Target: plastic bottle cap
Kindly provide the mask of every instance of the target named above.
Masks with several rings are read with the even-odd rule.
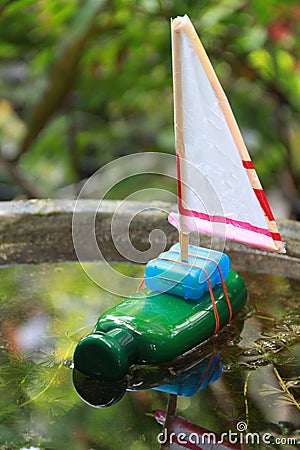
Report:
[[[74,353],[74,367],[83,374],[98,380],[111,381],[121,380],[128,373],[129,363],[128,359],[131,353],[134,342],[132,335],[127,330],[119,329],[115,329],[106,333],[100,332],[93,333],[83,338],[78,344]]]

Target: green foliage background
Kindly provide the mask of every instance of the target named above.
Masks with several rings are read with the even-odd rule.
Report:
[[[258,172],[265,187],[279,186],[290,203],[294,217],[299,216],[300,156],[298,145],[300,134],[299,112],[300,108],[300,7],[297,0],[206,0],[199,1],[179,0],[68,0],[3,0],[0,4],[0,130],[1,147],[0,199],[4,200],[22,196],[33,197],[75,196],[82,180],[106,163],[120,156],[141,151],[153,151],[174,152],[169,18],[187,13],[191,18],[205,46],[234,110]],[[60,189],[67,184],[73,186],[66,195]]]

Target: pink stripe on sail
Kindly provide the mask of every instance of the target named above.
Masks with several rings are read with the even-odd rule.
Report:
[[[226,217],[220,216],[212,216],[202,212],[190,210],[185,209],[179,201],[178,207],[179,211],[183,216],[201,219],[202,220],[224,224],[229,224],[234,226],[238,228],[243,228],[243,229],[266,235],[271,237],[272,233],[266,228],[263,228],[251,225],[250,223],[237,220]],[[279,236],[275,233],[274,239]]]
[[[182,216],[184,227],[186,232],[195,231],[211,234],[228,239],[240,242],[244,244],[252,245],[263,249],[276,250],[273,238],[269,232],[265,233],[257,232],[255,227],[249,226],[249,228],[243,228],[238,226],[230,221],[226,222],[224,218],[220,221],[204,219],[197,217]],[[173,213],[168,216],[168,221],[179,230],[179,215]]]

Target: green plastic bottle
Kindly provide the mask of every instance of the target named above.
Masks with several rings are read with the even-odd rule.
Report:
[[[123,380],[131,364],[152,364],[170,361],[213,335],[216,324],[212,302],[208,291],[200,299],[191,301],[165,293],[154,295],[153,291],[144,290],[139,293],[127,298],[114,307],[106,311],[100,316],[93,332],[79,342],[74,353],[74,369],[96,380],[109,381]],[[245,303],[247,295],[243,280],[234,271],[230,271],[225,283],[234,316]],[[228,323],[229,317],[229,310],[225,295],[222,287],[218,284],[213,291],[220,322],[220,329]]]

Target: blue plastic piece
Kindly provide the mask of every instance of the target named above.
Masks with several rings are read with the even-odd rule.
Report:
[[[191,245],[189,245],[189,257],[187,263],[180,262],[180,247],[178,243],[171,247],[169,251],[163,253],[157,258],[148,262],[145,269],[144,281],[146,286],[153,291],[165,292],[188,299],[195,300],[200,298],[208,288],[208,277],[210,280],[212,289],[216,284],[221,283],[220,271],[224,280],[226,280],[229,271],[230,261],[228,256],[221,252]]]
[[[153,389],[164,392],[181,396],[190,396],[194,395],[197,391],[206,388],[208,384],[210,384],[216,381],[220,378],[222,371],[222,367],[221,360],[219,355],[216,355],[212,358],[208,358],[200,364],[195,367],[189,371],[175,378],[171,383],[154,388]]]

